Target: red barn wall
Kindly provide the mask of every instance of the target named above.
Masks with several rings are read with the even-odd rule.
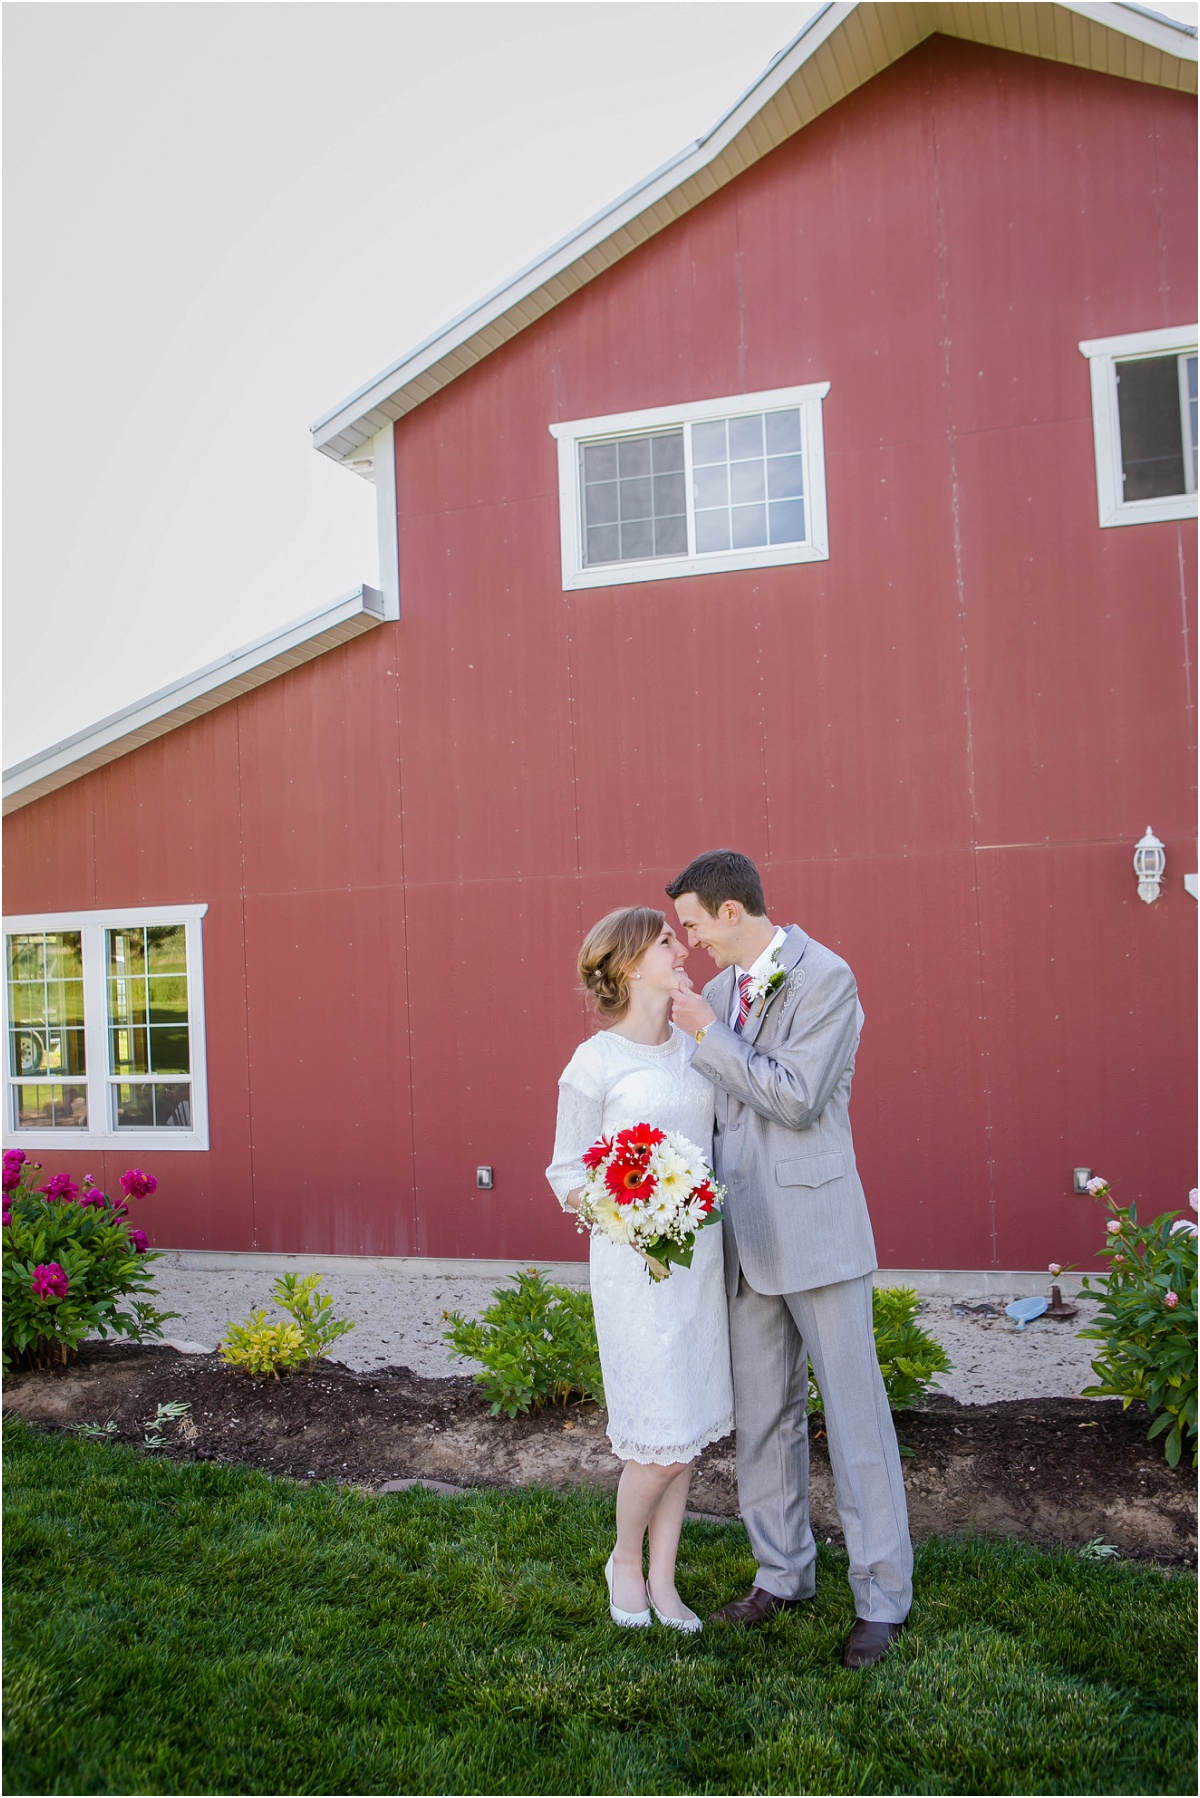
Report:
[[[583,1253],[545,1188],[558,1072],[589,1025],[574,989],[573,956],[585,927],[615,903],[659,903],[664,885],[698,849],[733,843],[761,861],[772,911],[841,951],[857,972],[866,1018],[852,1116],[884,1265],[985,1268],[1090,1260],[1098,1212],[1069,1189],[1074,1164],[1102,1170],[1123,1198],[1174,1209],[1193,1182],[1195,906],[1180,878],[1196,866],[1189,647],[1195,591],[1194,525],[1098,529],[1088,374],[1080,339],[1195,322],[1194,105],[1161,90],[935,37],[408,417],[396,431],[402,623],[383,626],[19,813],[8,824],[8,912],[204,901],[212,1151],[160,1156],[153,1236],[178,1247],[545,1258]],[[553,422],[828,379],[825,425],[831,559],[827,562],[562,594]],[[1138,902],[1129,857],[1148,822],[1167,843],[1168,885],[1153,908]],[[61,1156],[61,1165],[113,1179],[120,1157]],[[475,1192],[476,1164],[496,1167],[494,1192]]]

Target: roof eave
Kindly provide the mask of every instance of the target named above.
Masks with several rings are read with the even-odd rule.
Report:
[[[984,5],[942,0],[881,5],[878,0],[845,0],[822,7],[711,130],[312,425],[314,448],[340,462],[358,453],[363,445],[711,194],[935,31],[1189,91],[1196,90],[1196,32],[1138,5],[1066,0]]]
[[[383,595],[365,585],[190,674],[4,771],[3,782],[3,814],[7,815],[242,695],[384,621]]]

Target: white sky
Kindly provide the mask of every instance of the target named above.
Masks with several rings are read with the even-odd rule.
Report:
[[[5,386],[5,766],[377,575],[373,488],[312,450],[309,423],[708,128],[817,8],[800,0],[551,0],[530,4],[382,0],[87,4],[9,1],[4,14]],[[1195,4],[1154,8],[1194,24]]]

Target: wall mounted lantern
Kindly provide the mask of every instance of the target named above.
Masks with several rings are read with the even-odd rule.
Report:
[[[1166,863],[1164,846],[1148,826],[1146,832],[1134,849],[1133,864],[1138,881],[1138,895],[1146,903],[1152,903],[1158,899]]]

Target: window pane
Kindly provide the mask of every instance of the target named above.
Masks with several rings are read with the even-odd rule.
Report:
[[[149,980],[149,1017],[152,1024],[187,1023],[187,982],[185,976],[165,976]]]
[[[1183,494],[1186,490],[1179,398],[1178,358],[1174,356],[1133,360],[1117,363],[1119,425],[1120,429],[1124,501],[1130,501]]]
[[[678,472],[682,474],[684,467],[684,454],[683,435],[681,429],[656,437],[651,440],[653,469],[655,473]]]
[[[583,466],[585,482],[590,483],[617,479],[617,447],[615,442],[586,445],[583,452]]]
[[[651,479],[647,478],[622,479],[619,484],[620,521],[648,519],[653,516],[653,485]]]
[[[724,420],[696,424],[692,428],[692,458],[694,467],[715,463],[724,463],[727,459],[726,425]]]
[[[186,928],[181,924],[172,926],[148,927],[146,934],[147,942],[148,971],[152,974],[182,973],[186,971]]]
[[[610,482],[599,482],[587,487],[587,515],[589,527],[616,522],[618,517],[618,485],[615,480]]]
[[[685,515],[685,489],[684,474],[680,471],[655,476],[653,480],[653,511],[656,519],[677,515]]]
[[[109,981],[109,1023],[124,1025],[145,1023],[147,1007],[147,982],[141,977]]]
[[[729,495],[728,467],[723,463],[716,466],[708,466],[694,470],[693,485],[696,508],[705,508],[728,505]]]
[[[765,464],[760,460],[751,462],[732,463],[730,469],[730,497],[733,504],[760,503],[765,499]]]
[[[115,1124],[117,1129],[134,1128],[191,1128],[191,1091],[189,1083],[134,1084],[119,1084],[115,1089]]]
[[[766,507],[762,505],[752,506],[737,506],[732,508],[732,547],[736,549],[761,546],[767,543]]]
[[[802,500],[790,500],[770,504],[768,508],[770,529],[770,540],[772,545],[800,542],[804,541],[805,533],[804,504]]]
[[[188,1031],[186,1027],[166,1026],[157,1026],[150,1029],[152,1071],[156,1073],[186,1073],[190,1071]]]
[[[80,1128],[87,1126],[87,1103],[86,1088],[74,1085],[23,1084],[13,1087],[12,1120],[15,1129]]]
[[[802,459],[797,455],[769,459],[766,465],[768,496],[771,500],[802,497],[803,490]]]
[[[763,423],[762,414],[728,419],[730,461],[752,458],[760,458],[763,454]]]
[[[729,514],[727,510],[697,511],[696,516],[696,549],[700,553],[728,550],[730,546]]]
[[[1191,462],[1194,481],[1197,461],[1197,416],[1198,410],[1197,387],[1197,355],[1186,357],[1185,377],[1187,418],[1185,428],[1189,432],[1191,451]]]
[[[109,975],[124,977],[145,972],[145,933],[141,928],[107,932],[109,950]]]
[[[615,524],[608,524],[587,530],[587,562],[593,564],[619,560],[620,548],[619,527]]]
[[[147,1032],[144,1027],[110,1029],[110,1073],[149,1073]]]
[[[81,937],[80,933],[58,933],[45,935],[45,969],[47,980],[82,980]]]
[[[797,453],[801,451],[800,409],[786,411],[767,414],[765,418],[766,448],[768,456]]]
[[[681,537],[678,521],[685,518],[686,499],[683,474],[683,433],[681,428],[653,436],[623,438],[603,445],[584,445],[581,465],[584,528],[587,565],[686,553],[686,524]]]
[[[9,980],[40,980],[44,979],[43,936],[39,935],[14,935],[9,938]]]

